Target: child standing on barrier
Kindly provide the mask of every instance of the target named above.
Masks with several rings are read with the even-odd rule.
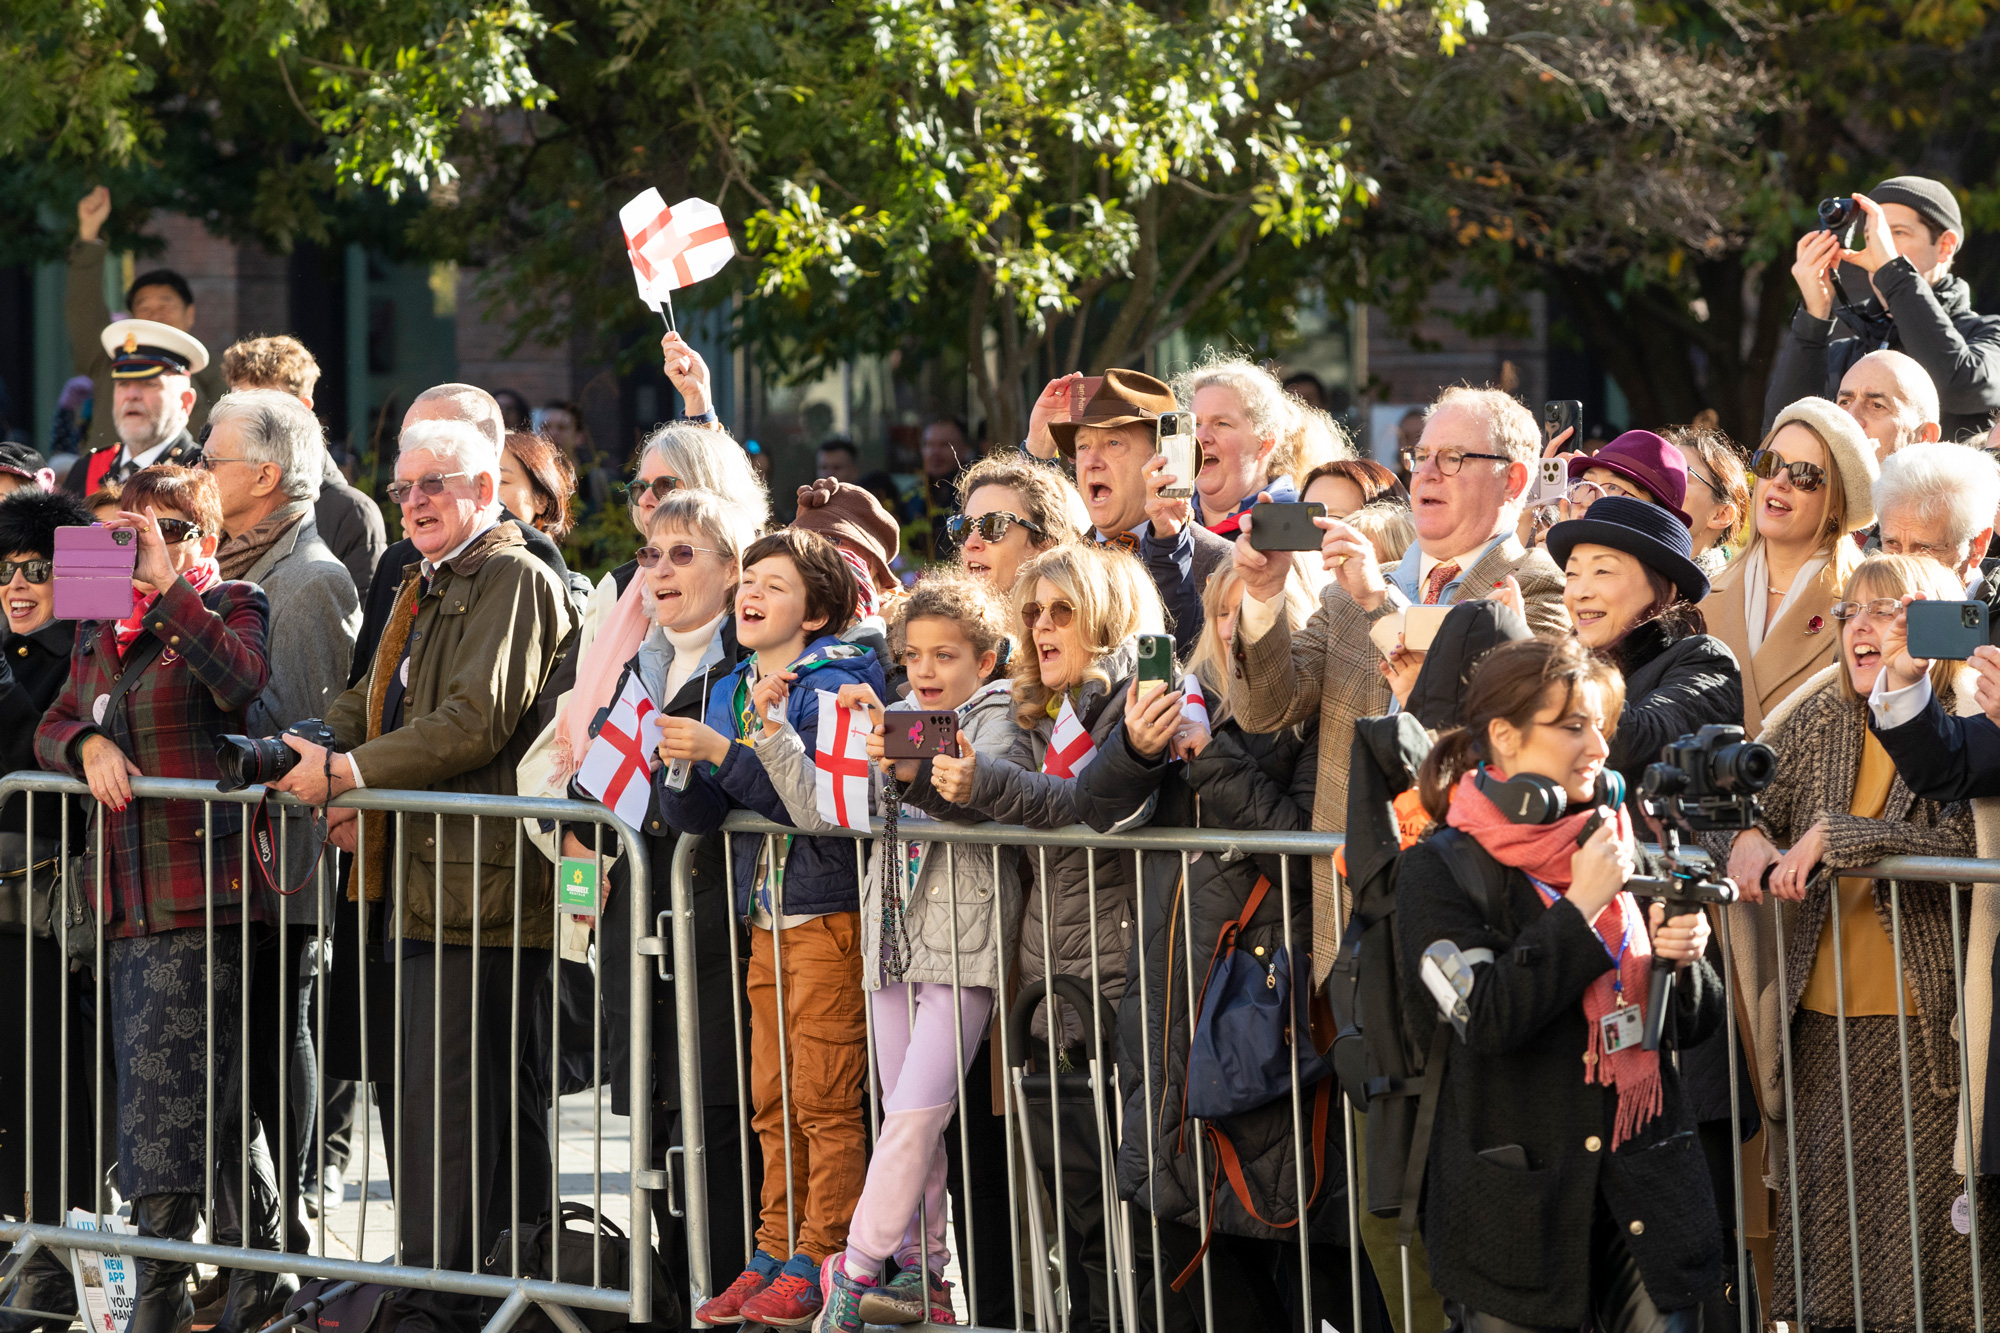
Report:
[[[761,1222],[747,1267],[728,1288],[695,1311],[701,1324],[760,1323],[793,1328],[809,1323],[820,1307],[819,1268],[825,1257],[841,1252],[865,1170],[866,1146],[860,1100],[866,1069],[855,848],[849,837],[737,835],[731,846],[735,909],[750,927],[751,1071],[753,1122],[764,1156]],[[836,637],[853,616],[859,593],[855,575],[832,543],[815,534],[783,529],[748,546],[736,600],[737,641],[748,657],[712,689],[705,721],[665,718],[654,784],[663,819],[697,835],[714,832],[735,807],[795,825],[754,750],[792,731],[810,752],[817,734],[817,690],[859,684],[880,690],[884,680],[875,656]],[[689,761],[684,789],[674,790],[676,761]]]
[[[882,1093],[883,1124],[843,1254],[830,1255],[822,1265],[820,1333],[859,1333],[862,1324],[949,1323],[955,1318],[943,1272],[946,1265],[946,1127],[957,1108],[959,1079],[977,1054],[1017,931],[1021,903],[1016,854],[1009,848],[996,862],[990,847],[885,838],[876,842],[861,893],[863,983],[868,991]],[[1009,683],[992,680],[1006,636],[1006,611],[988,585],[960,572],[935,571],[919,581],[890,622],[891,646],[910,683],[910,696],[886,708],[867,685],[847,685],[838,694],[840,704],[867,709],[875,718],[868,753],[900,786],[885,797],[885,805],[908,791],[930,790],[933,772],[964,771],[977,753],[994,762],[1007,751],[1015,731]],[[758,755],[800,826],[830,828],[817,808],[811,752],[790,732],[759,747]],[[909,726],[922,713],[948,711],[957,715],[957,742],[934,759],[885,759],[885,731]],[[924,821],[921,811],[895,810],[902,820]],[[898,1272],[885,1285],[881,1274],[892,1257]]]

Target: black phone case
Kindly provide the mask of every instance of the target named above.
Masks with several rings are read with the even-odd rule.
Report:
[[[1325,517],[1325,505],[1316,502],[1259,504],[1252,511],[1252,541],[1259,551],[1310,551],[1319,549],[1326,533],[1312,522],[1314,517]]]
[[[1532,1169],[1525,1148],[1519,1144],[1505,1144],[1478,1151],[1478,1157],[1491,1164],[1508,1170],[1526,1171]]]
[[[905,759],[929,758],[955,749],[958,719],[954,712],[938,711],[915,713],[898,711],[885,714],[884,753],[886,758]]]

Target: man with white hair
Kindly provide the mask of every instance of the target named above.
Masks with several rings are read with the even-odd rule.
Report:
[[[552,883],[546,874],[526,875],[516,918],[515,839],[505,820],[487,819],[476,845],[471,817],[414,820],[400,840],[388,816],[335,810],[334,843],[352,853],[364,821],[367,843],[354,875],[366,900],[386,902],[404,884],[401,936],[403,1066],[394,1075],[402,1172],[395,1181],[400,1248],[405,1262],[472,1272],[512,1217],[541,1217],[549,1207],[546,1024],[532,997],[548,984],[554,941]],[[576,620],[562,581],[528,550],[520,525],[507,519],[498,498],[499,452],[492,435],[461,420],[417,420],[403,430],[391,494],[418,558],[401,571],[394,606],[366,672],[326,713],[338,754],[288,735],[302,762],[276,786],[315,804],[354,787],[514,795],[517,767],[538,730],[533,711]],[[478,1301],[429,1292],[414,1298],[442,1329],[471,1317]],[[519,1104],[509,1105],[508,1079],[490,1071],[520,1068]],[[518,1147],[510,1160],[505,1125],[519,1111]],[[478,1083],[477,1137],[473,1133],[473,1069],[489,1071]],[[515,920],[520,923],[519,987],[514,983]]]
[[[187,427],[198,399],[193,377],[208,368],[208,350],[194,336],[172,325],[146,319],[124,319],[104,326],[99,339],[109,367],[110,402],[99,401],[99,410],[109,411],[119,446],[81,455],[70,469],[63,486],[74,494],[88,494],[107,481],[120,482],[147,466],[166,463],[188,465],[199,450]]]
[[[1856,420],[1875,447],[1879,464],[1907,445],[1940,439],[1939,399],[1936,387],[1919,363],[1899,350],[1879,349],[1860,358],[1842,375],[1836,399],[1838,405]]]
[[[1990,613],[2000,592],[2000,568],[1988,575],[1981,567],[2000,507],[2000,471],[1991,456],[1965,445],[1931,442],[1908,446],[1884,461],[1874,489],[1882,553],[1930,558],[1949,567],[1967,590],[1966,597],[1987,603]],[[1989,636],[1996,630],[1989,614]]]

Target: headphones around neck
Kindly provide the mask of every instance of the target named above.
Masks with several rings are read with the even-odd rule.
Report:
[[[1483,763],[1475,771],[1475,786],[1513,823],[1535,825],[1552,824],[1563,818],[1567,810],[1568,798],[1562,785],[1542,775],[1525,773],[1503,780],[1489,776]],[[1617,808],[1625,800],[1625,783],[1621,773],[1606,767],[1600,771],[1593,796],[1594,804]]]

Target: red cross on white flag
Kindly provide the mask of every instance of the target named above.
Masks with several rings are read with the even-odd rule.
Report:
[[[576,782],[635,828],[644,820],[648,806],[650,764],[662,733],[661,720],[636,673],[632,673],[608,713],[576,774]]]
[[[736,254],[723,216],[715,205],[691,197],[668,209],[657,189],[649,188],[626,203],[620,210],[620,218],[639,293],[648,306],[658,311],[662,295],[714,275]]]
[[[1075,713],[1070,700],[1066,696],[1061,706],[1044,760],[1043,773],[1063,778],[1073,778],[1082,772],[1097,756],[1097,750],[1089,733]]]
[[[1185,676],[1183,687],[1184,698],[1181,711],[1183,718],[1207,730],[1212,730],[1210,719],[1200,681],[1195,674],[1190,673]]]
[[[817,692],[819,711],[814,754],[816,802],[820,814],[829,821],[862,832],[869,831],[869,764],[866,745],[871,726],[864,711],[838,705],[835,693],[821,690]]]

